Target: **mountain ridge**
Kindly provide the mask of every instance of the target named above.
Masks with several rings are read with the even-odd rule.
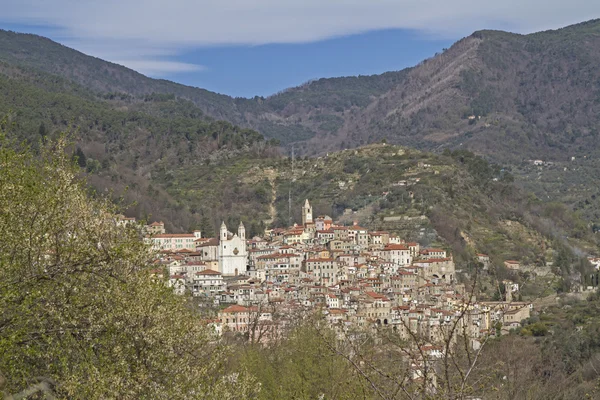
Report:
[[[498,162],[516,162],[544,154],[560,159],[566,149],[578,155],[590,148],[590,133],[595,135],[598,123],[596,105],[599,75],[584,68],[600,61],[600,21],[592,20],[563,28],[524,35],[492,30],[480,30],[458,41],[448,49],[412,67],[375,75],[317,79],[267,97],[236,98],[168,81],[149,78],[125,67],[88,56],[39,36],[0,31],[0,60],[57,74],[101,93],[121,92],[136,96],[167,92],[192,101],[207,115],[256,130],[287,145],[294,143],[297,153],[314,154],[367,144],[383,139],[428,150],[465,146]],[[582,112],[561,101],[564,96],[573,102],[586,100],[590,107]],[[573,88],[563,84],[570,79],[569,72],[577,75],[580,82],[575,82],[575,95],[570,95]],[[472,115],[478,120],[466,119]]]
[[[287,152],[293,145],[296,155],[324,155],[330,152],[383,141],[435,152],[446,150],[467,149],[511,170],[519,182],[542,198],[562,201],[585,214],[590,222],[598,221],[598,213],[593,210],[600,207],[600,180],[593,160],[600,157],[597,141],[600,130],[600,70],[594,67],[600,63],[600,20],[592,20],[560,29],[524,35],[492,30],[480,30],[458,41],[448,49],[412,67],[376,75],[317,79],[268,97],[235,98],[162,80],[151,79],[129,69],[88,56],[38,36],[0,31],[0,71],[14,83],[25,76],[38,76],[47,89],[54,76],[64,80],[54,90],[111,103],[110,107],[156,114],[165,121],[173,114],[187,118],[224,120],[241,128],[227,127],[236,135],[250,127],[266,137],[279,140]],[[182,150],[187,146],[191,149],[188,119],[180,132],[183,142],[171,144],[186,154],[180,160],[188,160],[191,153]],[[554,162],[553,170],[527,168],[532,159]],[[554,177],[562,170],[569,172],[569,179],[540,179],[546,175]],[[151,132],[152,140],[168,136],[168,131]],[[32,103],[34,111],[32,119],[38,124],[41,111]],[[13,100],[5,97],[3,112],[10,111]],[[100,148],[102,138],[98,136],[94,148]],[[577,192],[568,184],[577,180]],[[98,150],[83,148],[100,157]],[[147,157],[133,150],[134,157]],[[61,122],[53,128],[67,126]],[[112,131],[109,140],[116,140]]]

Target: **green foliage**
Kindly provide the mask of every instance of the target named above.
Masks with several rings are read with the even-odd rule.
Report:
[[[46,74],[13,67],[3,72],[0,62],[0,112],[9,112],[12,108],[20,110],[12,115],[8,128],[10,135],[31,144],[34,149],[47,138],[52,138],[57,130],[68,129],[77,130],[77,145],[74,154],[81,168],[93,177],[88,181],[100,192],[114,191],[116,196],[125,195],[128,201],[136,204],[130,211],[131,216],[146,218],[149,214],[155,219],[164,219],[170,231],[188,230],[199,224],[202,214],[195,204],[181,204],[181,199],[174,199],[166,190],[170,182],[163,186],[156,178],[162,177],[164,169],[185,169],[194,164],[212,158],[219,161],[235,155],[245,157],[275,153],[276,140],[264,141],[262,135],[253,130],[206,118],[201,110],[191,102],[169,95],[155,94],[147,96],[144,100],[128,97],[111,100],[99,97],[79,86]],[[197,177],[187,175],[186,180],[193,180]],[[260,228],[256,224],[254,233]],[[153,187],[152,193],[147,189]]]
[[[87,164],[87,159],[84,153],[81,148],[78,145],[74,154],[74,157],[77,163],[81,168],[85,168]]]
[[[365,396],[365,384],[348,362],[330,348],[328,343],[335,343],[334,333],[325,327],[318,328],[306,322],[292,331],[290,335],[281,342],[267,348],[251,346],[247,347],[240,356],[240,361],[242,368],[251,371],[255,371],[257,379],[261,382],[261,390],[257,399],[312,399],[325,398],[352,399]]]
[[[537,337],[542,336],[546,336],[548,333],[548,327],[543,323],[541,322],[537,322],[533,324],[528,326],[528,329],[531,331],[532,335]]]
[[[66,155],[66,144],[62,138],[41,148],[41,155],[35,158],[26,150],[12,150],[16,145],[1,137],[0,142],[0,163],[3,172],[0,176],[0,229],[3,233],[0,239],[0,371],[6,379],[4,390],[13,394],[28,386],[34,377],[43,376],[57,382],[54,390],[59,398],[187,399],[194,397],[221,399],[234,395],[238,398],[253,397],[256,386],[244,373],[235,380],[225,378],[226,349],[211,340],[210,332],[201,324],[185,302],[161,281],[151,277],[148,271],[152,255],[134,227],[125,228],[117,225],[113,216],[117,210],[107,199],[89,199],[83,183],[77,180],[77,169]]]

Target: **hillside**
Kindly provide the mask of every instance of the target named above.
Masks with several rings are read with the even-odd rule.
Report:
[[[575,265],[576,255],[594,254],[597,248],[597,238],[585,222],[561,205],[543,203],[516,187],[511,175],[469,152],[461,151],[437,155],[399,146],[376,144],[355,149],[332,153],[325,157],[295,160],[293,167],[290,159],[248,158],[235,158],[205,165],[168,170],[156,176],[158,183],[166,186],[168,193],[188,207],[229,210],[227,223],[236,225],[240,219],[253,221],[246,225],[251,233],[258,233],[273,220],[276,228],[301,220],[300,211],[305,198],[310,198],[315,214],[327,214],[346,224],[358,223],[362,226],[376,230],[388,230],[407,240],[418,241],[424,245],[439,245],[452,250],[461,265],[472,262],[478,252],[488,253],[497,266],[507,259],[517,259],[532,267],[547,270],[546,264],[556,260],[560,252],[571,254],[573,265],[565,266],[565,274],[579,276]],[[549,287],[545,284],[530,290],[541,290]],[[291,216],[288,209],[290,193],[292,201]]]
[[[224,119],[234,122],[238,115],[234,110],[233,99],[227,96],[217,94],[203,89],[193,88],[163,80],[152,79],[125,67],[89,56],[40,36],[29,34],[21,34],[8,31],[0,30],[0,60],[9,64],[45,72],[54,75],[59,76],[78,84],[92,91],[100,93],[128,94],[134,96],[142,96],[154,93],[172,94],[192,101],[206,113],[218,119]]]
[[[495,31],[479,31],[461,40],[450,48],[412,68],[371,76],[320,79],[267,98],[238,99],[161,80],[150,79],[129,69],[82,54],[41,37],[0,31],[0,60],[62,76],[95,91],[105,93],[118,92],[140,97],[151,93],[168,93],[191,101],[209,116],[256,129],[268,138],[276,138],[285,144],[295,142],[297,151],[312,154],[358,146],[386,138],[390,142],[431,150],[460,147],[467,148],[501,163],[544,157],[563,161],[571,156],[594,153],[598,129],[600,73],[595,66],[600,60],[600,21],[595,20],[557,30],[524,35]]]
[[[371,77],[324,79],[270,98],[265,103],[271,108],[265,116],[311,129],[316,136],[304,146],[298,146],[310,152],[326,144],[328,149],[352,147],[386,138],[389,142],[406,144],[423,149],[435,149],[463,146],[498,161],[511,162],[540,157],[564,160],[569,156],[595,152],[598,127],[598,96],[600,72],[594,67],[600,59],[600,21],[591,21],[559,30],[523,35],[492,31],[477,32],[458,42],[449,49],[408,70]],[[363,90],[361,86],[369,86],[370,90]],[[364,96],[354,96],[358,91]]]
[[[561,254],[570,254],[557,272],[566,286],[581,279],[577,255],[594,254],[598,241],[592,230],[580,217],[559,204],[545,204],[516,187],[510,174],[467,151],[446,152],[437,154],[382,143],[328,154],[321,157],[304,157],[293,161],[279,156],[272,141],[265,141],[259,133],[207,117],[191,102],[168,95],[155,94],[137,98],[126,95],[101,95],[69,81],[41,72],[0,64],[0,113],[10,113],[5,125],[11,136],[30,143],[34,151],[40,143],[62,131],[73,132],[75,144],[72,150],[93,188],[102,194],[110,191],[115,199],[123,198],[122,209],[128,215],[151,220],[165,220],[168,231],[179,232],[199,228],[209,237],[223,219],[231,226],[244,219],[249,235],[261,234],[268,226],[287,226],[289,221],[300,221],[300,204],[307,198],[311,199],[316,213],[330,215],[348,224],[356,222],[372,229],[384,229],[425,245],[439,245],[451,249],[462,266],[472,265],[477,252],[488,253],[501,272],[503,259],[517,259],[533,267],[548,270],[547,265]],[[530,295],[538,295],[548,288],[548,281],[532,285]],[[292,215],[288,210],[288,198],[292,198]]]
[[[2,123],[15,139],[29,143],[35,151],[41,142],[62,132],[69,132],[76,145],[73,149],[83,170],[90,175],[89,182],[99,191],[111,191],[115,199],[123,197],[124,204],[134,204],[130,211],[137,216],[165,220],[169,229],[179,231],[187,229],[212,213],[205,215],[182,209],[180,200],[169,195],[162,186],[153,185],[154,175],[168,167],[189,168],[198,163],[206,163],[222,157],[232,157],[240,154],[262,156],[276,154],[275,143],[267,141],[257,132],[207,117],[195,104],[171,95],[147,95],[138,99],[125,95],[99,95],[67,80],[48,74],[0,63],[0,114],[9,116]]]
[[[41,37],[0,31],[0,114],[11,113],[11,132],[35,145],[42,136],[64,130],[75,130],[91,183],[99,190],[113,189],[116,197],[127,191],[125,200],[137,203],[130,211],[138,216],[170,220],[169,230],[182,231],[198,225],[208,231],[223,218],[252,214],[253,233],[263,229],[261,221],[287,223],[288,216],[273,215],[266,204],[275,194],[280,215],[287,201],[286,174],[279,166],[285,160],[262,160],[262,156],[276,156],[275,141],[265,142],[260,134],[295,146],[296,154],[319,154],[383,140],[439,153],[446,148],[469,149],[505,166],[520,184],[543,200],[563,202],[577,210],[586,221],[597,222],[600,196],[595,189],[600,182],[595,170],[597,125],[600,72],[595,66],[600,55],[600,21],[592,21],[553,31],[522,35],[493,31],[476,32],[443,52],[409,69],[372,76],[320,79],[267,98],[236,99],[162,80],[151,79],[126,68],[88,56]],[[313,179],[324,183],[314,193],[301,191],[300,182],[294,189],[300,197],[322,198],[323,206],[336,208],[327,212],[341,215],[345,208],[368,208],[359,213],[374,219],[387,217],[373,210],[372,193],[361,193],[343,200],[349,191],[332,190],[328,185],[365,178],[363,168],[351,175],[328,166],[329,174],[313,175]],[[261,182],[238,180],[237,175],[267,162],[270,171]],[[531,157],[554,161],[553,167],[539,171],[526,163]],[[382,167],[374,176],[388,186],[388,169]],[[375,158],[364,160],[373,171]],[[447,209],[459,206],[453,198]],[[463,189],[471,196],[471,186]]]

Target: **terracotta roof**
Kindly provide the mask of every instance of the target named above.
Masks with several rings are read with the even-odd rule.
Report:
[[[193,234],[159,234],[152,236],[152,238],[193,238],[196,236]]]
[[[316,232],[319,234],[332,234],[334,233],[333,229],[329,229],[327,230],[317,230]]]
[[[384,250],[404,250],[408,251],[409,249],[405,245],[399,244],[389,244],[384,247]]]
[[[449,258],[434,258],[432,259],[415,261],[414,264],[432,263],[439,262],[447,262],[452,260]]]
[[[408,275],[415,276],[417,275],[413,272],[402,270],[398,270],[397,273],[397,275]]]
[[[196,275],[222,275],[220,272],[209,269],[207,269],[196,273]]]
[[[265,255],[257,257],[257,259],[261,260],[262,259],[266,259],[285,258],[300,257],[299,255],[291,253],[272,253],[274,254]]]
[[[204,241],[200,243],[197,243],[197,247],[204,247],[215,246],[219,245],[219,239],[213,238],[209,239],[201,239]]]
[[[433,248],[429,248],[427,249],[423,249],[419,252],[422,254],[427,254],[435,252],[444,252],[445,254],[445,250],[441,249]]]
[[[372,298],[379,299],[387,301],[388,300],[387,297],[381,294],[375,292],[369,291],[368,291],[364,293]]]
[[[238,305],[232,305],[223,310],[222,309],[222,313],[235,313],[248,312],[249,310],[248,308]]]

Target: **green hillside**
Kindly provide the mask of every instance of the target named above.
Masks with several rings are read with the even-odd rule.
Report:
[[[153,175],[171,166],[185,167],[205,162],[210,158],[229,157],[239,154],[269,155],[275,142],[265,142],[262,135],[254,131],[207,117],[191,102],[168,95],[154,94],[136,98],[128,95],[98,95],[78,85],[52,75],[0,64],[0,114],[8,115],[7,128],[10,134],[31,144],[35,150],[46,137],[53,137],[59,132],[71,132],[75,139],[82,169],[90,174],[90,182],[98,191],[112,190],[116,198],[125,195],[125,203],[135,203],[131,211],[138,216],[166,220],[170,230],[186,230],[201,221],[202,215],[183,209],[179,199],[173,198],[160,186],[153,185]]]
[[[228,210],[228,223],[235,224],[239,219],[249,220],[250,232],[255,233],[268,226],[281,227],[301,220],[300,210],[305,199],[309,198],[317,215],[330,215],[346,224],[358,223],[371,229],[387,230],[407,240],[449,248],[461,266],[475,265],[475,253],[488,253],[501,276],[509,276],[502,266],[505,259],[518,259],[531,268],[550,271],[549,265],[554,261],[555,280],[539,280],[530,283],[530,295],[540,295],[565,278],[564,285],[585,281],[587,266],[578,262],[582,254],[594,254],[597,248],[597,238],[585,221],[562,205],[554,203],[545,204],[515,186],[511,175],[498,166],[493,166],[469,152],[462,151],[437,155],[394,145],[375,144],[353,150],[331,153],[324,157],[295,159],[293,165],[291,158],[233,158],[195,167],[169,170],[158,176],[158,180],[171,196],[178,199],[189,208]],[[568,255],[564,262],[557,262],[559,254]],[[528,278],[524,275],[512,277],[518,282]],[[292,199],[291,216],[289,212],[290,194]]]
[[[207,115],[256,129],[268,137],[276,138],[283,143],[296,142],[296,150],[311,154],[357,146],[385,139],[392,142],[431,150],[461,145],[500,162],[519,162],[524,159],[544,156],[559,160],[570,154],[582,154],[594,151],[598,125],[598,99],[600,74],[595,66],[600,60],[600,21],[593,20],[557,30],[525,35],[496,31],[479,31],[459,41],[455,45],[412,68],[370,76],[319,79],[266,98],[238,99],[162,80],[150,79],[129,69],[88,56],[41,37],[0,31],[0,60],[61,76],[99,93],[125,93],[137,97],[153,93],[167,93],[192,101]]]

